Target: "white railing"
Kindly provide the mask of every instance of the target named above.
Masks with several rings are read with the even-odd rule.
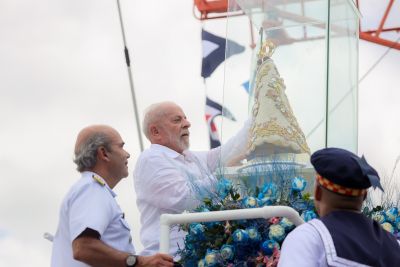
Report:
[[[298,226],[304,222],[297,212],[293,208],[285,206],[266,206],[261,208],[242,209],[232,210],[216,211],[192,213],[174,214],[162,214],[160,220],[160,252],[168,254],[169,252],[169,234],[171,225],[196,222],[204,222],[221,221],[232,220],[251,219],[262,218],[266,219],[274,217],[285,217],[291,221],[294,225]]]

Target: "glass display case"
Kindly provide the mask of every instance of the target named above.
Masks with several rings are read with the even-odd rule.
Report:
[[[256,184],[265,183],[266,174],[278,173],[272,169],[299,173],[303,176],[311,179],[313,172],[308,159],[313,152],[324,147],[339,147],[357,152],[357,106],[358,72],[358,42],[359,14],[352,0],[229,0],[229,10],[242,10],[246,16],[233,16],[227,18],[227,39],[240,43],[251,43],[247,49],[253,52],[242,53],[233,60],[225,60],[225,69],[223,103],[237,118],[237,122],[221,120],[221,139],[223,143],[236,133],[250,120],[250,137],[246,149],[245,158],[223,169],[225,176],[234,176],[246,177],[246,173],[259,173]],[[228,42],[226,49],[227,55],[232,52]],[[248,84],[247,90],[242,90],[242,84]]]

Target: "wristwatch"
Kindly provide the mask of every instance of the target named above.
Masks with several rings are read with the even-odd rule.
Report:
[[[126,265],[127,267],[131,267],[136,266],[136,265],[138,261],[138,256],[131,254],[126,258]]]

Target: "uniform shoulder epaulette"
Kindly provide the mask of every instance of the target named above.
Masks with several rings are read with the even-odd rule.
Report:
[[[105,186],[105,182],[98,176],[96,175],[92,175],[92,178],[98,183],[102,186]]]

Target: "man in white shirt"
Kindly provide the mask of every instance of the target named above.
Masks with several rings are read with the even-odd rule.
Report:
[[[153,256],[136,256],[130,233],[130,228],[124,217],[123,213],[114,198],[116,194],[112,190],[121,179],[128,176],[128,164],[129,153],[123,149],[124,143],[118,132],[109,126],[95,125],[84,128],[78,135],[75,148],[75,161],[78,170],[83,176],[74,184],[64,199],[60,211],[60,218],[57,232],[53,241],[53,247],[51,263],[51,267],[73,267],[94,266],[99,267],[160,266],[173,267],[172,259],[169,255],[157,254]]]
[[[151,144],[150,148],[145,150],[138,159],[134,172],[134,182],[137,199],[137,204],[141,218],[141,229],[140,236],[144,248],[143,255],[149,255],[159,250],[160,225],[160,215],[166,213],[179,213],[196,208],[200,203],[196,199],[197,190],[211,190],[212,186],[216,181],[213,173],[219,165],[225,166],[227,162],[246,151],[249,123],[245,124],[241,131],[224,145],[209,151],[199,152],[189,151],[189,130],[190,124],[181,108],[173,102],[161,102],[150,106],[146,111],[143,122],[143,131]],[[170,232],[170,255],[175,255],[179,247],[184,248],[183,238],[186,234],[175,227]],[[195,183],[196,188],[192,188]]]

